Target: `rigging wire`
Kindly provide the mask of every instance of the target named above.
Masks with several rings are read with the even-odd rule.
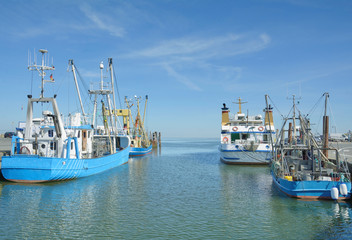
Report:
[[[74,65],[76,71],[79,77],[80,82],[82,83],[83,87],[86,91],[87,93],[89,90],[88,85],[87,85],[82,76],[78,70],[79,69],[75,66],[77,65]]]
[[[92,95],[88,94],[89,92],[89,88],[86,82],[83,77],[80,73],[76,65],[74,63],[75,70],[78,76],[79,81],[78,83],[83,90],[84,90],[83,93],[84,93],[83,95],[81,91],[81,93],[83,98],[83,105],[87,107],[87,111],[86,116],[87,117],[91,114],[89,114],[92,110],[94,104],[94,100],[91,99]]]
[[[307,116],[314,112],[318,105],[320,103],[324,96],[324,93],[318,100],[309,112],[308,112]]]
[[[322,107],[320,115],[318,119],[320,119],[320,120],[317,121],[318,123],[316,126],[315,132],[318,133],[318,129],[320,128],[321,119],[324,119],[323,118],[324,110]]]
[[[269,99],[273,105],[274,107],[278,112],[281,116],[282,117],[284,118],[284,115],[280,112],[278,108],[275,104],[273,100],[271,99],[269,95],[268,94]]]
[[[116,75],[115,74],[115,70],[113,65],[112,65],[114,77],[115,83],[116,88],[115,86],[118,95],[119,105],[120,103],[120,107],[122,110],[122,105],[120,96],[118,88],[117,79]]]

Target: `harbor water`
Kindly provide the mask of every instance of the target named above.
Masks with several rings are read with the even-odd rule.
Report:
[[[163,141],[161,148],[146,157],[130,159],[129,163],[101,174],[76,180],[39,184],[18,184],[0,180],[0,239],[214,239],[350,239],[352,235],[352,209],[349,202],[318,201],[305,201],[288,198],[276,189],[273,184],[268,166],[244,166],[226,165],[220,162],[218,148],[218,139],[170,139]]]

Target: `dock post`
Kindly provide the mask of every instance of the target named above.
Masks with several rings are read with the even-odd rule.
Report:
[[[160,148],[161,146],[161,133],[159,132],[158,140],[159,146]]]

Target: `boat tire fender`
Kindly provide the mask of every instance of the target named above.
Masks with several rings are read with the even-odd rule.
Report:
[[[227,143],[228,142],[228,138],[226,137],[224,137],[223,140],[223,142]]]
[[[264,129],[261,125],[258,129],[259,131],[263,131]]]
[[[237,131],[238,129],[236,126],[232,128],[233,131]]]

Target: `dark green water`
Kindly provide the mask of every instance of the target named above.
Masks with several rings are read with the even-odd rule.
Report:
[[[326,201],[301,201],[289,198],[281,194],[273,185],[268,167],[229,166],[220,163],[217,148],[218,140],[164,140],[161,151],[145,158],[131,159],[128,164],[98,175],[73,181],[46,184],[26,185],[0,181],[0,239],[7,239],[352,239],[352,207],[347,203],[337,203]]]

